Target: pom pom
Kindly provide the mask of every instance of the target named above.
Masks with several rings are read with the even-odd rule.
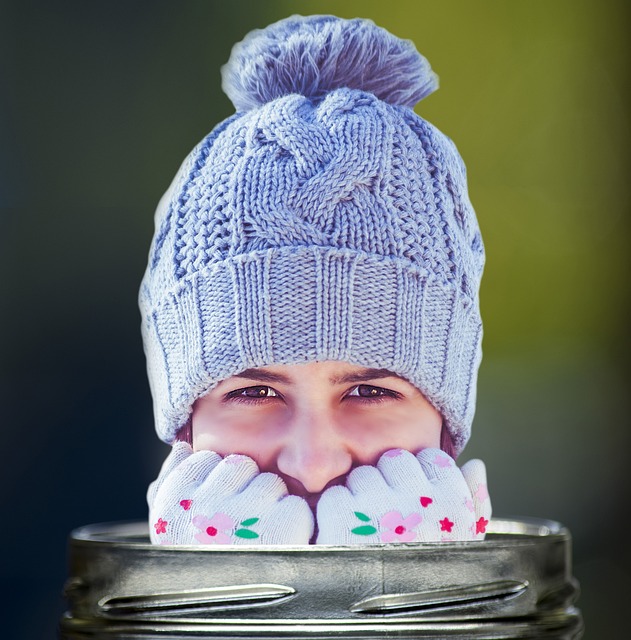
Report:
[[[229,61],[222,69],[222,87],[238,111],[246,111],[260,106],[279,97],[295,93],[317,100],[332,90],[343,87],[366,91],[391,104],[413,107],[416,103],[438,88],[438,79],[427,61],[416,49],[411,41],[397,38],[384,29],[365,19],[346,20],[331,16],[293,16],[271,25],[264,29],[252,31],[243,41],[234,46]]]

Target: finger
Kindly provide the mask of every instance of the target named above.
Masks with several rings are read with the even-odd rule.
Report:
[[[326,490],[322,495],[317,506],[317,519],[318,531],[317,544],[334,544],[341,545],[366,543],[379,541],[378,532],[378,520],[371,511],[369,514],[369,501],[357,500],[345,486],[335,486]],[[367,494],[363,494],[362,498],[367,498]]]
[[[475,501],[482,503],[489,500],[487,485],[486,469],[482,460],[474,459],[469,461],[462,467],[461,471],[466,481],[472,496]]]
[[[353,497],[349,489],[343,486],[333,486],[325,491],[321,496],[317,504],[316,515],[318,530],[317,544],[347,544],[349,540],[350,522],[353,515]]]
[[[318,521],[321,517],[327,519],[334,514],[349,510],[352,506],[353,502],[353,497],[350,491],[345,486],[333,486],[323,492],[317,504],[316,512]]]
[[[202,492],[211,492],[219,499],[235,495],[241,493],[259,473],[258,467],[255,461],[244,455],[229,455],[216,466],[204,481],[200,488]]]
[[[190,445],[185,442],[176,442],[172,447],[171,451],[165,460],[163,464],[159,475],[167,475],[176,467],[193,454],[193,451]]]
[[[378,469],[389,486],[407,493],[421,495],[426,494],[431,487],[431,484],[427,478],[422,467],[416,457],[408,451],[401,449],[394,449],[383,454],[377,464]]]
[[[194,543],[189,525],[195,492],[200,482],[222,459],[219,455],[210,451],[204,451],[193,453],[186,446],[177,446],[172,454],[172,463],[180,459],[180,464],[171,464],[170,471],[163,479],[162,484],[156,492],[153,503],[150,507],[150,517],[152,526],[151,533],[152,542],[175,544],[189,544]]]
[[[484,463],[477,458],[466,463],[462,468],[462,473],[469,488],[475,516],[475,536],[477,540],[483,538],[492,515],[492,507],[490,497],[488,492],[486,470]]]
[[[242,492],[252,504],[266,505],[276,503],[289,494],[285,483],[280,477],[273,473],[265,472],[255,476]]]
[[[457,494],[461,496],[468,495],[468,488],[460,470],[453,459],[440,449],[432,448],[427,448],[419,452],[416,457],[420,463],[427,478],[434,486],[439,485],[448,486]]]
[[[312,512],[306,501],[298,496],[290,495],[283,498],[274,506],[265,519],[261,518],[260,544],[308,544],[313,534],[314,528],[314,520]]]
[[[388,490],[388,486],[382,474],[376,467],[365,465],[353,469],[347,478],[346,486],[353,496],[360,496],[366,494],[374,495],[376,493],[382,494]]]
[[[147,501],[150,507],[154,502],[156,494],[164,482],[165,478],[180,464],[192,454],[192,448],[186,442],[176,442],[173,446],[169,454],[163,463],[158,476],[149,486],[147,493]]]
[[[156,495],[156,499],[164,500],[168,496],[173,500],[179,501],[191,499],[194,493],[199,486],[212,472],[222,459],[217,453],[210,451],[199,451],[192,454],[177,466],[173,470],[164,480],[162,487]]]
[[[213,513],[213,519],[226,518],[228,523],[228,528],[232,529],[230,541],[234,544],[308,544],[313,531],[313,516],[309,507],[305,501],[297,496],[286,496],[278,499],[278,492],[284,490],[284,483],[279,477],[267,472],[255,477],[243,491],[233,495],[215,498],[211,507],[205,513]]]

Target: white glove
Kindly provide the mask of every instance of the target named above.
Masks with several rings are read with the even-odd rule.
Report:
[[[284,481],[273,473],[260,473],[257,465],[250,457],[232,454],[224,459],[212,451],[193,452],[188,444],[180,442],[174,445],[157,478],[148,489],[150,537],[153,544],[195,545],[202,544],[308,544],[313,532],[313,516],[307,503],[299,496],[289,496]]]
[[[447,454],[438,449],[425,449],[416,455],[400,449],[385,452],[375,467],[364,466],[354,469],[349,475],[345,486],[334,486],[324,492],[317,506],[318,544],[341,544],[483,540],[491,515],[491,504],[487,490],[485,465],[481,460],[472,460],[465,464],[461,471]]]

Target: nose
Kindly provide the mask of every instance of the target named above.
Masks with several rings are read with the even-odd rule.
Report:
[[[329,482],[348,473],[352,467],[352,455],[342,435],[326,412],[313,409],[296,413],[293,417],[277,459],[277,467],[281,473],[300,482],[308,493],[317,493],[322,492]]]

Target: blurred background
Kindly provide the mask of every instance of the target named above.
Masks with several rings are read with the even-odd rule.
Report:
[[[3,0],[0,4],[0,320],[2,568],[6,608],[2,636],[19,640],[52,638],[64,606],[61,591],[66,572],[66,541],[70,529],[93,522],[146,518],[145,490],[169,450],[154,435],[136,299],[153,229],[153,210],[186,153],[219,121],[234,111],[220,88],[219,67],[246,32],[296,12],[368,17],[400,36],[413,39],[441,78],[441,88],[415,109],[455,140],[468,166],[471,197],[477,212],[488,252],[481,298],[486,334],[473,439],[461,460],[480,455],[487,463],[496,516],[528,515],[560,520],[573,532],[575,572],[584,589],[581,601],[589,639],[622,637],[631,598],[631,556],[627,540],[630,497],[629,362],[629,10],[625,1],[568,0],[318,1],[108,1]]]

